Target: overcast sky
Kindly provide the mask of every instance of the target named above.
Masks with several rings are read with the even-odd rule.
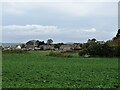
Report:
[[[113,38],[116,35],[118,27],[118,3],[116,2],[78,2],[74,0],[75,1],[69,2],[20,2],[6,2],[2,3],[2,16],[3,22],[1,23],[0,24],[3,25],[2,35],[3,37],[3,42],[25,42],[29,40],[37,39],[46,41],[48,38],[52,38],[54,42],[85,42],[90,38],[95,38],[98,40],[109,40]]]

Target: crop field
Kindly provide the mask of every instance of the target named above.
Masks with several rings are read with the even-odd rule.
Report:
[[[59,57],[54,57],[46,55],[50,52],[42,51],[41,52],[37,51],[39,52],[20,53],[22,54],[12,53],[3,53],[2,58],[2,87],[5,88],[116,88],[120,87],[118,85],[118,59],[116,58],[87,58],[77,57],[77,54],[73,54],[76,56],[71,58]]]

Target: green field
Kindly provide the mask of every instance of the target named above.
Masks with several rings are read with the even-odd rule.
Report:
[[[28,52],[30,53],[16,54],[15,53],[9,54],[3,53],[2,59],[3,57],[2,66],[2,76],[3,74],[2,81],[2,87],[5,88],[118,88],[118,59],[116,58],[84,58],[76,57],[72,58],[56,57],[47,56],[45,55],[49,53],[47,52]]]

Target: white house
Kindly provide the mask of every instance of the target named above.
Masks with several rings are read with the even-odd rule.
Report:
[[[15,48],[19,50],[21,49],[21,46],[19,45]]]

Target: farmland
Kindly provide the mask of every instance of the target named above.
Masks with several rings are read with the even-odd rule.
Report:
[[[118,88],[118,59],[116,58],[87,58],[77,57],[77,54],[73,54],[76,56],[71,58],[59,57],[53,57],[46,55],[50,52],[42,51],[41,52],[37,51],[39,52],[20,53],[22,54],[12,53],[3,53],[2,58],[3,58],[2,65],[2,76],[3,74],[2,81],[2,87],[5,88]]]

